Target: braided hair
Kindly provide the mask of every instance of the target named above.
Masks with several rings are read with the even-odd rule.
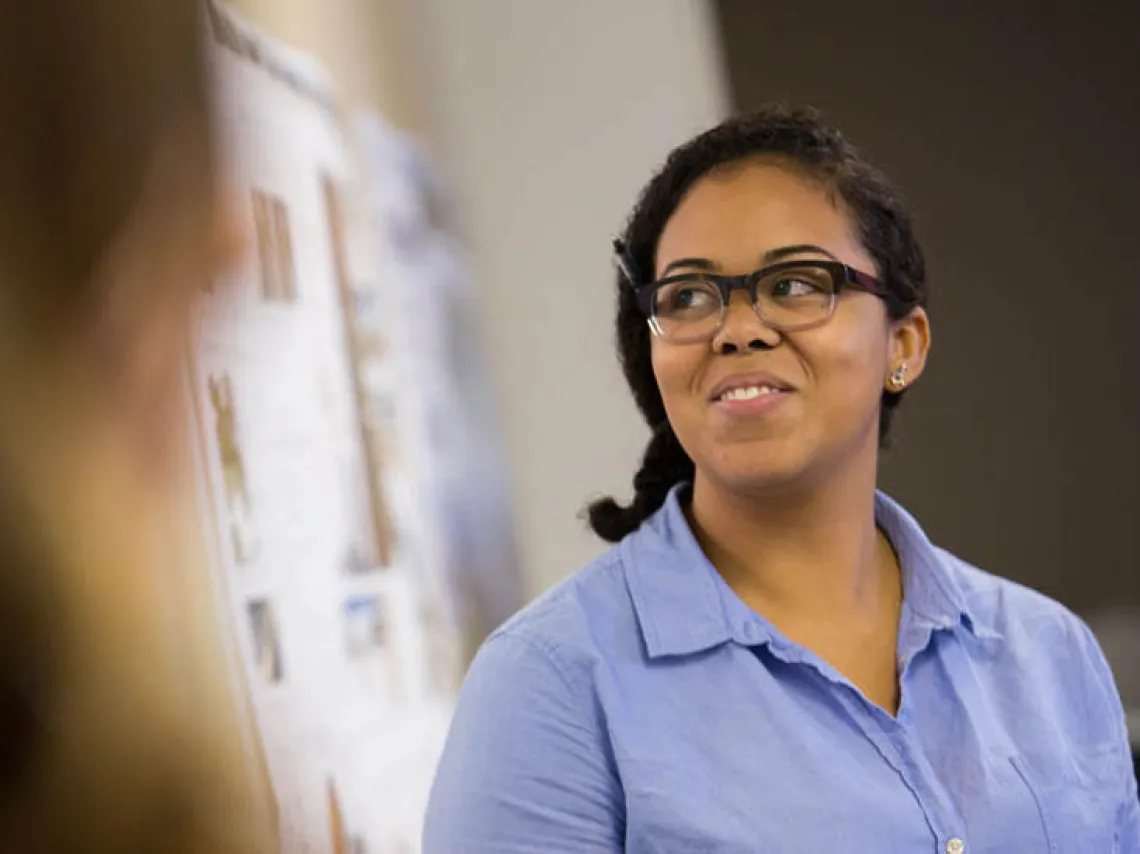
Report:
[[[827,124],[815,109],[772,105],[750,114],[731,118],[676,148],[642,191],[622,238],[636,271],[653,271],[659,237],[682,199],[699,179],[719,169],[753,159],[768,159],[823,184],[849,211],[864,247],[873,256],[888,294],[884,301],[890,317],[900,319],[928,301],[924,254],[902,200],[882,173],[865,161],[837,129]],[[616,542],[634,531],[663,504],[673,485],[693,480],[695,466],[678,441],[669,422],[651,364],[650,331],[629,284],[621,272],[617,277],[616,339],[620,363],[637,407],[653,432],[633,481],[634,499],[625,507],[609,496],[592,502],[586,510],[592,531],[608,542]],[[884,392],[880,412],[880,445],[886,446],[893,411],[904,392]]]

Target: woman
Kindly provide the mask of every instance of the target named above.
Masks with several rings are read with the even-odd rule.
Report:
[[[1098,647],[1081,620],[1043,596],[979,571],[932,545],[909,514],[875,489],[878,455],[897,403],[923,372],[931,343],[924,261],[909,217],[889,184],[812,111],[772,108],[727,122],[677,149],[646,188],[617,247],[621,268],[617,322],[619,353],[634,398],[653,431],[628,508],[606,499],[590,507],[592,528],[617,547],[507,623],[486,643],[469,672],[432,797],[425,835],[426,852],[827,852],[1140,852],[1140,817],[1119,698]]]
[[[173,582],[172,552],[152,548],[171,530],[180,491],[186,329],[196,293],[238,249],[214,183],[212,129],[198,0],[39,0],[0,6],[0,372],[0,853],[72,854],[248,854],[265,850],[240,747],[231,733],[211,657],[192,648],[205,638],[172,637],[170,624],[179,614],[201,619]]]

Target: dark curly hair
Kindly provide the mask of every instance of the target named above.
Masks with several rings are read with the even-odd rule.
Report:
[[[865,161],[837,129],[827,124],[815,109],[773,105],[751,114],[731,118],[675,149],[643,190],[622,237],[636,271],[653,271],[659,236],[685,195],[699,179],[718,169],[752,159],[770,159],[822,183],[843,203],[858,227],[861,242],[874,259],[888,294],[884,301],[891,318],[903,318],[915,308],[926,305],[928,294],[924,255],[903,202],[882,173]],[[634,498],[630,506],[622,506],[610,496],[591,503],[586,511],[593,532],[614,543],[635,530],[661,506],[673,485],[693,478],[695,466],[678,441],[669,422],[651,365],[650,331],[627,280],[619,273],[616,323],[617,347],[622,367],[637,406],[653,432],[633,482]],[[880,419],[880,444],[885,445],[893,412],[903,393],[883,392]]]

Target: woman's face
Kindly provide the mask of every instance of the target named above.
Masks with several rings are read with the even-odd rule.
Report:
[[[721,329],[712,341],[678,344],[652,338],[652,364],[669,419],[677,437],[695,463],[697,478],[733,491],[753,493],[825,477],[858,456],[877,454],[880,401],[891,372],[905,362],[907,385],[921,373],[930,341],[926,315],[920,308],[902,321],[891,321],[880,298],[850,289],[842,291],[833,315],[825,324],[803,331],[781,333],[762,325],[745,292],[735,290]],[[717,274],[746,274],[763,266],[774,250],[804,246],[786,259],[834,259],[877,277],[879,270],[859,240],[852,219],[823,186],[771,163],[751,162],[715,172],[697,181],[661,232],[655,265],[655,275],[676,274],[692,268],[684,259],[706,261]],[[725,400],[718,392],[726,386],[770,386],[781,390],[748,400]]]

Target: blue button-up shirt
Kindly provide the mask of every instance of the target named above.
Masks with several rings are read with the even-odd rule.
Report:
[[[904,597],[897,650],[902,704],[896,719],[868,701],[851,682],[811,651],[789,640],[736,596],[704,556],[690,530],[675,490],[662,510],[615,549],[516,616],[488,640],[469,671],[433,791],[424,834],[424,854],[651,852],[922,852],[926,854],[1137,854],[1140,850],[1140,813],[1121,704],[1105,661],[1088,628],[1073,614],[1042,595],[974,568],[932,545],[912,518],[885,496],[877,497],[876,518],[901,559]]]

